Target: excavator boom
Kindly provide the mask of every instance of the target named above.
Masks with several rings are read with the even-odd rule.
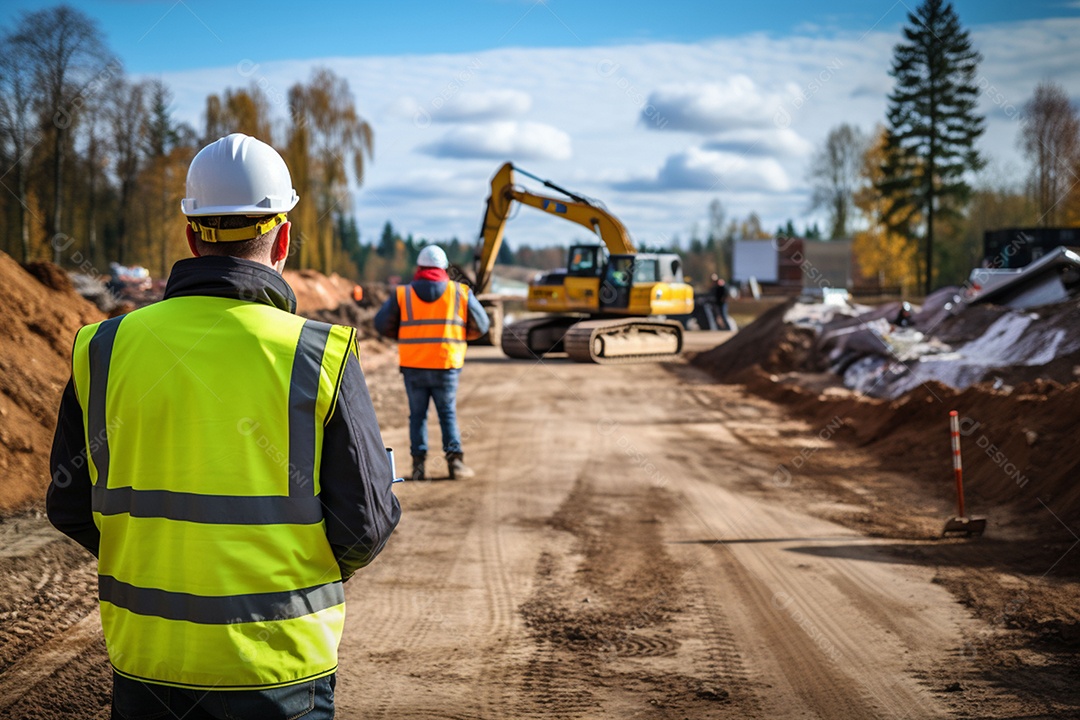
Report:
[[[611,254],[634,254],[636,250],[625,227],[618,219],[606,210],[578,195],[563,189],[553,183],[537,178],[543,184],[563,194],[565,198],[550,197],[524,190],[514,184],[514,165],[506,162],[493,177],[481,233],[481,251],[476,260],[475,274],[476,278],[475,288],[478,293],[486,291],[503,238],[504,229],[514,201],[539,209],[588,228],[601,239]],[[522,171],[518,171],[531,177],[536,177]]]

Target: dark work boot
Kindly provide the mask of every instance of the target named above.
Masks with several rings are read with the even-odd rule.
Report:
[[[450,478],[455,479],[470,478],[475,476],[475,471],[467,466],[463,460],[463,453],[458,452],[454,453],[447,453],[446,458],[449,470]]]
[[[412,468],[411,481],[425,481],[425,468],[426,454],[412,455]]]

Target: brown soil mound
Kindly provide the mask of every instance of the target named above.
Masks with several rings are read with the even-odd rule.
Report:
[[[847,438],[878,453],[887,465],[904,471],[925,482],[930,493],[954,497],[948,412],[955,409],[961,418],[962,448],[966,496],[970,513],[994,515],[994,509],[1003,508],[1024,518],[1023,523],[1041,535],[1068,534],[1067,526],[1076,527],[1080,513],[1080,449],[1074,436],[1080,419],[1080,382],[1067,386],[1045,381],[1029,383],[1008,392],[997,391],[989,382],[958,391],[939,383],[928,383],[894,401],[868,398],[842,388],[831,388],[819,393],[755,368],[738,377],[751,391],[786,405],[824,427],[840,418]],[[1047,509],[1057,515],[1064,523],[1057,523]]]
[[[74,293],[66,274],[59,267],[46,263],[36,263],[25,269],[5,253],[0,253],[0,302],[5,310],[0,316],[0,415],[0,513],[6,514],[26,507],[42,499],[49,478],[48,459],[60,396],[70,374],[70,352],[75,333],[83,325],[101,320],[104,316],[93,305]]]
[[[366,358],[380,354],[389,348],[389,342],[380,339],[374,328],[373,319],[376,312],[388,295],[387,287],[382,284],[363,285],[364,296],[360,305],[355,302],[352,294],[355,283],[336,274],[327,276],[317,271],[310,270],[286,271],[282,274],[293,289],[297,299],[297,313],[302,316],[330,323],[353,326],[357,329],[362,355]]]
[[[691,362],[721,380],[729,380],[751,367],[759,367],[769,372],[784,372],[802,368],[807,361],[813,348],[814,335],[811,330],[800,328],[784,323],[784,315],[797,302],[793,299],[769,309],[758,318],[724,343],[711,350],[698,354]]]
[[[1069,533],[1067,527],[1080,526],[1080,448],[1074,436],[1080,421],[1080,382],[1060,383],[1046,376],[1072,379],[1077,358],[1069,356],[1047,365],[996,369],[1017,387],[999,389],[985,381],[959,391],[935,380],[926,382],[895,400],[874,399],[843,387],[837,375],[806,372],[815,366],[814,338],[810,332],[782,323],[789,303],[770,310],[725,343],[691,360],[723,382],[741,383],[755,393],[784,404],[823,427],[842,426],[841,435],[878,453],[887,465],[923,480],[932,494],[953,497],[953,487],[948,413],[956,409],[961,419],[965,487],[970,512],[994,515],[995,509],[1006,509],[1040,533]],[[975,332],[959,317],[943,323],[942,333],[952,340],[973,338],[1006,311],[994,308],[975,308],[980,311],[967,313],[967,323],[977,325]],[[1077,308],[1074,303],[1044,310],[1053,322],[1075,319]],[[1063,521],[1057,522],[1048,509]]]
[[[282,274],[297,296],[298,313],[307,317],[319,310],[331,310],[346,302],[353,303],[352,294],[355,283],[336,274],[328,276],[310,269],[296,271],[287,270]]]
[[[373,319],[377,309],[369,307],[361,307],[351,300],[332,309],[321,309],[309,312],[303,314],[307,317],[329,323],[343,325],[348,325],[356,328],[360,347],[361,359],[366,369],[371,367],[370,360],[375,356],[381,355],[392,349],[393,342],[382,337],[374,330]]]

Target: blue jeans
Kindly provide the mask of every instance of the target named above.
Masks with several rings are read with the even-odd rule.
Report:
[[[131,680],[114,673],[112,708],[112,720],[173,720],[178,717],[187,720],[287,720],[297,718],[308,720],[331,720],[334,716],[334,691],[336,676],[332,675],[310,682],[273,689],[245,691],[210,691],[183,689]]]
[[[408,398],[410,414],[410,439],[412,456],[425,455],[428,449],[427,416],[429,400],[433,400],[438,414],[442,435],[444,453],[461,453],[461,440],[456,417],[456,398],[460,369],[439,370],[406,368],[401,368]]]

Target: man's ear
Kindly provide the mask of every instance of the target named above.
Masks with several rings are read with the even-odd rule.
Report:
[[[194,257],[200,257],[200,254],[198,250],[196,240],[198,239],[190,224],[186,224],[186,235],[189,248]]]
[[[286,221],[279,227],[271,252],[271,263],[276,266],[279,263],[283,263],[288,258],[290,243],[291,222]]]

